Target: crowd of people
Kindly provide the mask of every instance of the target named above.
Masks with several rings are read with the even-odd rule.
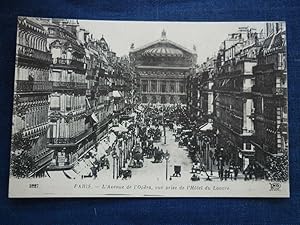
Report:
[[[196,181],[200,179],[200,175],[203,173],[207,176],[206,179],[211,180],[215,178],[222,180],[236,180],[239,178],[246,180],[258,179],[264,177],[264,171],[251,161],[244,169],[229,149],[222,147],[216,143],[215,138],[210,137],[215,135],[213,130],[211,133],[199,132],[196,123],[191,121],[184,107],[180,106],[166,106],[160,107],[146,106],[141,112],[137,113],[134,123],[130,130],[135,140],[133,145],[129,152],[130,159],[129,168],[140,168],[144,167],[144,158],[153,159],[151,163],[162,163],[166,156],[166,152],[155,143],[162,142],[162,137],[165,137],[166,128],[173,132],[179,147],[185,147],[188,151],[188,156],[192,160],[191,171],[192,175],[191,180]],[[85,161],[90,161],[91,167],[90,172],[88,176],[96,178],[99,171],[104,168],[109,169],[110,165],[107,154],[99,158],[92,154],[87,154]],[[120,175],[124,177],[131,177],[131,172],[128,168],[126,171],[120,171]]]

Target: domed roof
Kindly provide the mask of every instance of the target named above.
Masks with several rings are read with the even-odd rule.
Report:
[[[184,55],[182,51],[176,48],[164,46],[157,46],[159,47],[155,47],[147,49],[142,53],[142,55],[147,56],[153,56],[170,57],[183,57]]]

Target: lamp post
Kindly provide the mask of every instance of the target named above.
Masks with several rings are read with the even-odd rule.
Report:
[[[168,151],[168,149],[165,154],[166,164],[166,180],[168,180],[168,161],[170,157],[170,155]]]
[[[163,130],[164,128],[164,144],[166,144],[166,130],[165,123],[162,125],[164,125]]]
[[[112,153],[113,161],[113,179],[115,179],[115,168],[116,164],[115,166],[116,162],[115,163],[117,155],[117,153],[115,151]]]
[[[207,139],[206,142],[206,161],[207,169],[209,169],[209,153],[210,149],[209,144],[209,139]]]
[[[165,117],[164,112],[163,114],[163,124],[164,138],[164,144],[166,144],[166,130]]]
[[[211,175],[213,175],[212,169],[213,161],[212,163],[213,153],[210,149],[209,155],[210,153],[210,165]]]

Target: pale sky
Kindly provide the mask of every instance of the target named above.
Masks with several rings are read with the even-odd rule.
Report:
[[[193,49],[193,45],[196,46],[198,57],[198,63],[206,62],[206,58],[214,55],[217,51],[222,41],[228,37],[228,34],[236,32],[238,28],[248,26],[256,29],[258,33],[265,28],[265,22],[184,22],[137,22],[115,21],[79,20],[80,27],[86,29],[93,34],[94,38],[99,39],[103,35],[112,50],[119,56],[128,55],[131,44],[133,42],[136,48],[154,41],[160,39],[162,30],[165,29],[167,39],[175,42],[191,50]]]

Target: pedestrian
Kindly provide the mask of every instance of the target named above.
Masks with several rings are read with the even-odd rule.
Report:
[[[234,168],[234,180],[237,180],[238,173],[239,171],[238,172],[239,169],[237,165],[235,165]]]
[[[227,180],[228,174],[228,170],[226,168],[224,171],[224,176],[225,182]]]
[[[230,179],[233,180],[233,176],[234,170],[233,165],[230,165],[229,169]]]
[[[224,176],[223,171],[224,173],[223,169],[219,169],[218,171],[220,180],[222,181],[223,179],[223,174]]]

